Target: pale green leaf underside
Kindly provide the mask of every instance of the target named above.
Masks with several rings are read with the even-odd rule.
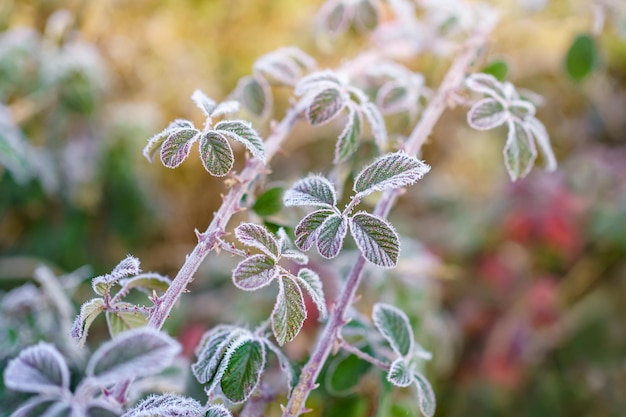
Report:
[[[510,120],[508,125],[509,131],[507,141],[504,150],[505,164],[510,177],[512,181],[525,177],[530,171],[533,165],[537,155],[536,148],[532,137],[528,130],[519,121]]]
[[[406,314],[394,306],[382,303],[377,303],[373,309],[372,315],[375,326],[388,342],[394,351],[399,355],[404,357],[412,352],[414,340],[413,332]]]

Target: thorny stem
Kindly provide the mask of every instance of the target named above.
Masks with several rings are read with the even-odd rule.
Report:
[[[222,204],[205,232],[198,234],[198,243],[190,254],[186,258],[185,262],[164,295],[160,298],[160,302],[150,316],[149,326],[158,329],[162,328],[174,305],[192,280],[195,273],[203,261],[218,243],[218,239],[224,232],[232,215],[240,209],[239,203],[258,177],[264,174],[267,170],[266,166],[258,159],[254,158],[248,160],[245,169],[238,175],[237,180],[223,200]],[[271,134],[264,143],[266,158],[268,162],[278,152],[281,144],[291,130],[301,112],[300,105],[296,105],[289,110],[283,119],[273,130]]]
[[[359,255],[347,278],[342,292],[339,297],[324,329],[322,335],[309,360],[303,369],[298,383],[292,392],[287,405],[284,409],[283,417],[296,417],[306,412],[305,404],[309,395],[316,387],[316,380],[340,335],[340,331],[346,322],[345,315],[354,298],[360,282],[366,261],[363,256]],[[488,36],[495,26],[497,19],[493,18],[481,23],[481,27],[465,42],[462,49],[456,57],[434,96],[426,108],[419,122],[405,143],[405,150],[410,155],[416,155],[428,138],[437,122],[449,104],[451,96],[461,84],[475,57],[487,41]],[[375,209],[374,213],[379,216],[386,217],[398,196],[403,191],[398,189],[384,192]]]

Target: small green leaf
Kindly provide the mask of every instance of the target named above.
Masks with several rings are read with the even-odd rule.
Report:
[[[298,272],[297,278],[300,284],[310,295],[320,314],[320,319],[325,319],[327,316],[327,308],[321,280],[318,274],[313,270],[306,268],[301,268]]]
[[[587,34],[580,34],[575,39],[569,49],[566,56],[565,63],[566,70],[568,74],[573,80],[577,82],[581,81],[591,73],[596,67],[598,59],[598,53],[594,38]]]
[[[104,300],[100,298],[96,298],[84,303],[81,307],[79,315],[76,317],[69,334],[75,339],[77,339],[80,346],[84,346],[90,326],[103,310]]]
[[[408,318],[404,312],[393,306],[382,303],[378,303],[374,305],[372,315],[373,321],[375,326],[388,342],[396,354],[405,357],[412,352],[413,348],[414,340],[413,332],[409,322]]]
[[[298,248],[305,251],[309,250],[316,240],[319,233],[319,229],[322,224],[327,218],[335,213],[333,210],[322,209],[313,212],[304,217],[299,223],[294,231],[296,238],[295,243]]]
[[[266,162],[265,152],[263,142],[260,136],[252,127],[250,123],[239,120],[230,120],[226,121],[221,121],[214,126],[215,131],[243,144],[250,152],[254,157],[260,160],[264,163]]]
[[[353,190],[363,196],[369,194],[375,191],[382,191],[386,189],[391,189],[403,187],[414,183],[431,170],[429,165],[401,151],[385,155],[366,167],[359,173],[355,179]]]
[[[282,199],[284,191],[283,187],[274,187],[267,190],[258,197],[252,208],[258,215],[263,217],[272,215],[280,211],[282,207]]]
[[[324,258],[329,259],[336,257],[342,248],[348,227],[348,220],[346,217],[336,214],[328,216],[320,226],[317,236],[317,247],[319,252]]]
[[[265,365],[266,356],[264,344],[257,340],[247,340],[240,345],[235,349],[230,357],[225,371],[221,379],[221,389],[225,396],[233,403],[240,403],[246,400],[252,393],[258,384]]]
[[[346,160],[348,158],[354,153],[357,147],[357,140],[360,134],[361,126],[361,121],[359,113],[353,108],[349,106],[349,111],[348,120],[344,129],[339,136],[336,144],[334,162],[336,164]]]
[[[283,199],[284,204],[288,207],[295,206],[315,206],[333,208],[337,203],[337,198],[334,186],[325,178],[321,176],[310,176],[296,182],[290,189],[285,192]]]
[[[202,384],[216,385],[219,381],[214,381],[220,365],[231,343],[242,336],[243,332],[239,329],[233,326],[226,326],[220,325],[205,333],[196,350],[197,361],[192,366],[192,371],[197,380]]]
[[[508,71],[508,65],[506,61],[500,60],[493,61],[482,70],[482,73],[493,75],[498,81],[505,81]]]
[[[258,254],[249,257],[240,262],[235,269],[232,276],[234,284],[239,288],[246,291],[251,291],[259,289],[268,285],[278,276],[278,270],[273,259],[264,255]]]
[[[400,387],[406,387],[412,384],[414,380],[412,372],[409,368],[404,358],[398,358],[392,363],[390,368],[387,374],[387,380],[394,385]]]
[[[515,120],[509,120],[508,125],[509,129],[507,141],[504,149],[505,165],[512,181],[525,177],[530,171],[537,156],[537,151],[531,135],[527,128],[519,122]]]
[[[164,165],[169,168],[174,168],[178,166],[186,159],[190,152],[192,144],[196,141],[200,133],[197,129],[181,129],[180,130],[174,131],[163,143],[160,154],[161,160]]]
[[[387,268],[391,268],[397,265],[400,248],[399,238],[393,227],[383,219],[365,212],[359,212],[352,217],[349,222],[351,233],[362,255],[369,261],[379,266]]]
[[[510,114],[505,110],[503,104],[492,98],[484,98],[473,104],[467,115],[468,124],[474,129],[481,130],[487,130],[492,129],[505,123]]]
[[[119,334],[134,328],[143,327],[147,325],[148,321],[147,317],[143,314],[139,312],[114,312],[108,311],[105,313],[107,324],[111,337],[115,337]],[[122,302],[113,306],[116,308],[131,308],[134,306],[130,303]]]
[[[435,414],[436,406],[436,399],[431,385],[426,379],[423,375],[418,372],[414,372],[414,380],[417,387],[419,400],[419,406],[422,413],[425,417],[431,417]]]
[[[308,121],[312,126],[316,126],[324,124],[335,118],[346,105],[346,99],[340,90],[336,88],[326,88],[315,95],[308,107],[305,114]]]
[[[232,417],[232,413],[222,405],[213,405],[208,408],[204,417]]]
[[[278,360],[280,368],[287,380],[288,391],[290,392],[297,382],[298,377],[296,368],[291,362],[287,356],[280,350],[280,348],[270,341],[264,337],[263,341],[268,349],[270,349],[276,356]]]
[[[279,245],[276,239],[265,227],[251,223],[243,223],[235,228],[235,235],[240,242],[246,245],[259,249],[271,257],[275,259],[280,255],[280,250]]]
[[[272,97],[270,88],[267,82],[263,76],[259,75],[258,76],[244,77],[239,83],[238,88],[243,106],[255,116],[265,118],[269,113],[272,106]]]
[[[332,358],[328,366],[325,380],[327,389],[334,395],[343,396],[350,394],[358,385],[366,374],[372,369],[372,365],[368,362],[364,361],[356,356],[351,354],[347,354],[343,353]]]
[[[273,333],[277,341],[281,346],[295,338],[299,332],[306,318],[306,310],[302,293],[300,288],[294,280],[287,276],[281,276],[279,280],[279,293],[271,317]]]
[[[199,145],[200,151],[200,157],[203,165],[208,172],[215,176],[225,176],[232,169],[234,162],[233,152],[231,146],[223,135],[215,131],[209,131],[201,136]]]
[[[144,273],[131,278],[121,279],[118,283],[123,287],[123,291],[127,291],[133,288],[136,288],[147,292],[152,296],[152,290],[162,293],[166,292],[172,282],[169,278],[156,273]]]

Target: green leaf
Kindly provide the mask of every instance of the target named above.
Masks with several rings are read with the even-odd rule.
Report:
[[[512,181],[525,177],[530,171],[537,156],[537,151],[532,137],[528,129],[519,122],[515,120],[509,120],[508,125],[509,130],[506,144],[504,149],[505,165]]]
[[[404,312],[393,306],[382,303],[378,303],[374,305],[372,315],[373,321],[375,326],[388,342],[396,354],[405,357],[413,351],[414,337],[408,318]]]
[[[263,76],[253,76],[251,77],[243,77],[239,83],[238,88],[243,106],[254,115],[258,117],[265,118],[270,112],[272,105],[272,97],[270,87]]]
[[[369,261],[379,266],[387,268],[392,268],[396,266],[398,261],[400,246],[399,238],[393,227],[387,222],[381,218],[365,212],[359,212],[352,217],[349,222],[351,233],[362,255]]]
[[[357,148],[357,140],[360,134],[361,126],[361,121],[359,113],[350,105],[349,110],[348,120],[336,143],[334,162],[336,164],[346,160],[348,158],[354,153]]]
[[[223,135],[215,131],[209,131],[201,136],[199,145],[200,153],[200,157],[203,165],[208,172],[215,176],[225,176],[232,169],[234,162],[233,152],[231,146]]]
[[[327,308],[321,280],[318,274],[313,270],[306,268],[301,268],[298,272],[297,278],[300,284],[310,295],[320,314],[320,319],[325,319],[327,316]]]
[[[503,84],[490,74],[480,73],[476,73],[468,76],[466,80],[466,84],[469,89],[475,92],[485,94],[493,98],[505,99],[506,95],[504,91],[505,88]]]
[[[272,351],[276,355],[281,370],[285,376],[287,381],[288,391],[290,392],[297,382],[298,377],[296,368],[291,362],[287,356],[280,350],[280,348],[270,341],[264,337],[263,341],[266,345],[266,347]]]
[[[274,259],[276,259],[280,254],[280,250],[279,245],[276,239],[265,227],[251,223],[243,223],[235,228],[235,235],[240,242],[246,245],[259,249]]]
[[[144,314],[137,312],[114,312],[108,311],[105,313],[108,329],[112,338],[128,330],[146,326],[148,322],[147,318]],[[132,308],[133,304],[125,302],[120,302],[115,305],[114,308]]]
[[[573,80],[577,82],[581,81],[591,73],[596,67],[598,60],[598,53],[594,38],[587,34],[579,34],[574,40],[567,53],[565,61],[566,72]]]
[[[263,142],[260,136],[252,127],[250,123],[238,120],[221,121],[214,126],[215,131],[243,144],[250,152],[254,157],[266,164],[265,152]]]
[[[336,214],[332,214],[320,225],[317,237],[317,247],[319,252],[324,258],[329,259],[336,257],[342,248],[348,227],[348,219],[344,216]]]
[[[266,356],[264,344],[255,339],[245,341],[234,349],[232,354],[229,359],[226,369],[221,379],[221,389],[225,396],[233,403],[240,403],[246,400],[256,388],[258,384],[265,365]]]
[[[319,233],[319,229],[322,224],[327,218],[335,213],[333,210],[322,209],[312,212],[303,218],[296,227],[294,232],[296,237],[295,243],[298,248],[304,251],[308,251],[316,240]]]
[[[123,287],[123,291],[127,291],[133,288],[139,289],[149,293],[151,295],[152,290],[162,293],[166,292],[171,283],[170,279],[157,273],[144,273],[131,278],[121,279],[118,283]]]
[[[325,384],[326,388],[334,395],[343,396],[350,394],[359,384],[364,376],[372,369],[372,365],[352,354],[343,353],[332,358],[330,362],[326,373]]]
[[[203,417],[202,405],[194,399],[174,394],[164,394],[162,395],[152,395],[138,403],[138,404],[126,412],[123,416],[128,417]]]
[[[169,366],[181,349],[180,344],[167,335],[151,328],[145,327],[128,331],[101,345],[99,349],[94,352],[89,361],[86,368],[86,374],[96,379],[98,384],[107,385],[130,379],[151,375],[159,372]]]
[[[202,112],[206,117],[209,117],[216,107],[216,102],[210,98],[203,92],[198,89],[193,92],[191,99]]]
[[[192,371],[197,380],[202,384],[209,384],[214,386],[220,381],[215,379],[224,356],[232,342],[241,337],[246,336],[244,331],[233,326],[228,326],[220,325],[205,333],[196,350],[197,361],[192,365]]]
[[[190,152],[192,144],[196,141],[201,132],[195,129],[181,129],[173,132],[169,136],[163,143],[160,153],[161,160],[164,165],[169,168],[174,168],[178,166],[186,159]]]
[[[363,196],[378,191],[403,187],[414,183],[430,171],[430,166],[414,157],[400,151],[401,152],[390,153],[385,155],[363,169],[357,176],[354,183],[353,190]]]
[[[235,269],[232,276],[235,286],[246,291],[253,291],[269,285],[278,275],[278,269],[273,259],[267,256],[261,254],[257,254],[249,257],[240,262]]]
[[[79,313],[74,322],[70,331],[70,335],[75,339],[77,339],[80,346],[84,346],[90,326],[103,310],[104,300],[100,298],[95,298],[86,302],[82,305]]]
[[[325,88],[314,96],[306,110],[305,114],[308,121],[312,126],[316,126],[324,124],[328,122],[338,115],[345,106],[347,100],[340,90],[336,88]]]
[[[525,125],[531,133],[542,154],[546,171],[550,172],[556,170],[557,166],[557,162],[551,144],[548,132],[543,124],[535,117],[530,117],[525,123]]]
[[[387,114],[392,113],[396,113],[407,109],[413,103],[409,103],[409,91],[404,85],[399,82],[390,82],[383,85],[379,90],[377,94],[377,103],[381,110],[382,111]]]
[[[508,64],[503,60],[494,60],[482,70],[482,73],[489,74],[495,77],[499,81],[505,81],[508,71]]]
[[[232,415],[230,411],[223,406],[221,405],[213,405],[208,408],[204,417],[232,417]]]
[[[281,346],[295,338],[299,332],[306,318],[306,310],[302,293],[300,288],[294,280],[287,276],[281,276],[279,280],[279,293],[273,310],[271,315],[272,329],[275,337],[277,341]]]
[[[406,387],[412,384],[414,380],[412,372],[409,367],[404,358],[398,358],[392,363],[390,368],[387,374],[387,380],[394,385],[400,387]]]
[[[40,341],[37,345],[31,346],[21,351],[20,354],[9,362],[4,371],[4,384],[11,390],[30,393],[39,393],[43,395],[48,395],[57,396],[69,394],[68,390],[70,383],[70,373],[65,360],[59,351],[53,345]]]
[[[488,130],[504,124],[509,116],[509,112],[505,110],[503,105],[499,101],[492,98],[484,98],[473,104],[467,115],[468,124],[474,129],[481,130]]]
[[[315,206],[333,208],[337,203],[337,198],[335,189],[332,183],[325,178],[321,176],[314,175],[297,181],[290,189],[285,192],[283,199],[284,205],[288,207],[295,206]]]
[[[280,211],[282,207],[282,199],[284,191],[283,187],[274,187],[268,189],[257,198],[252,208],[258,215],[263,217],[272,215]]]
[[[361,109],[370,126],[371,132],[379,149],[384,149],[384,148],[388,141],[388,135],[383,117],[377,106],[371,102],[366,102],[361,105]]]
[[[423,375],[418,372],[414,372],[414,380],[417,387],[419,400],[419,406],[422,413],[425,417],[431,417],[434,415],[436,408],[436,399],[432,387]]]

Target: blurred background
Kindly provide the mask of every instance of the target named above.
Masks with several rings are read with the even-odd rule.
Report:
[[[439,416],[623,416],[626,405],[626,15],[622,1],[489,1],[504,13],[490,44],[474,65],[544,96],[537,116],[547,127],[560,166],[555,173],[542,171],[540,160],[528,177],[511,184],[503,164],[504,130],[476,132],[467,127],[463,105],[446,112],[421,155],[433,170],[399,200],[390,217],[403,238],[403,260],[396,271],[369,270],[356,307],[367,315],[375,301],[392,302],[410,315],[418,341],[435,355],[423,368],[436,391]],[[147,140],[175,118],[187,118],[199,124],[204,120],[189,98],[197,87],[219,101],[231,95],[260,55],[293,44],[317,59],[319,68],[335,67],[354,57],[359,50],[387,46],[378,38],[352,29],[330,42],[315,36],[314,19],[322,0],[153,1],[3,0],[0,4],[0,324],[0,366],[25,346],[41,339],[59,342],[59,330],[92,295],[88,279],[110,271],[128,252],[140,258],[144,270],[174,275],[196,242],[194,229],[204,230],[221,201],[219,194],[226,190],[223,180],[212,178],[194,156],[175,170],[147,162],[140,153]],[[230,283],[229,273],[237,261],[224,254],[209,256],[166,328],[182,342],[189,359],[202,332],[223,321],[256,325],[271,312],[275,290],[241,294]],[[263,203],[233,220],[233,226],[248,217],[275,226],[293,227],[301,214],[275,205],[282,188],[309,172],[328,173],[338,126],[313,129],[300,122],[272,164],[273,173],[254,191]],[[326,386],[316,392],[309,405],[323,416],[419,416],[409,390],[392,390],[385,381],[356,361],[343,361],[344,379],[328,376]],[[417,56],[399,54],[403,64],[424,75],[427,85],[435,89],[452,59],[438,48],[426,48]],[[330,266],[311,253],[313,265],[323,274],[327,300],[339,292],[341,275],[355,255],[349,251]],[[302,335],[286,347],[295,361],[305,360],[320,324],[309,320]],[[266,135],[270,119],[280,120],[288,104],[289,88],[274,88],[274,111],[267,119],[253,118],[254,127]],[[70,312],[50,297],[48,276],[35,268],[44,263],[69,296]],[[408,134],[416,122],[408,114],[394,114],[386,119],[394,139]],[[365,143],[344,176],[355,172],[373,150]],[[105,322],[96,322],[89,340],[93,346],[107,338]],[[10,404],[11,395],[0,386],[0,403]],[[65,311],[65,321],[50,320]],[[278,401],[267,415],[278,412]],[[238,148],[239,166],[244,152]]]

